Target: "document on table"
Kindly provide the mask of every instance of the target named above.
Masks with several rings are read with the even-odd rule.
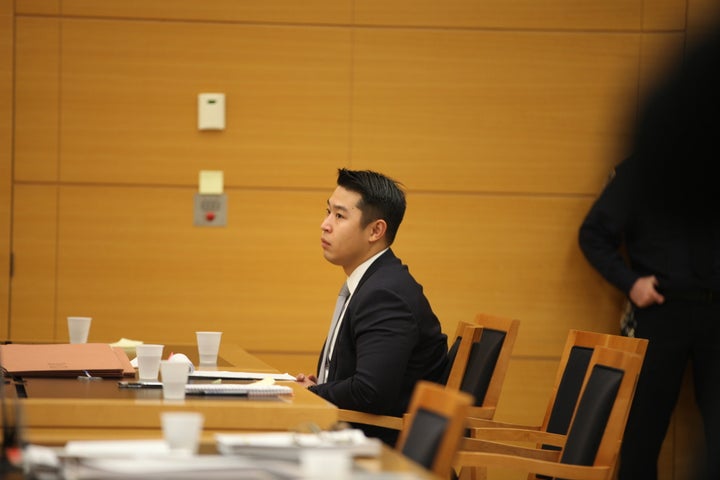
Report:
[[[202,478],[206,480],[217,479],[235,479],[272,480],[298,478],[298,466],[280,462],[271,461],[256,462],[246,458],[217,455],[190,455],[183,453],[173,452],[165,441],[161,439],[153,440],[131,439],[129,440],[108,440],[74,441],[67,442],[64,449],[59,450],[57,454],[62,461],[65,478],[84,479],[192,479]]]
[[[335,431],[326,431],[314,433],[272,432],[263,433],[229,434],[216,433],[215,438],[218,451],[227,455],[247,455],[253,457],[266,457],[290,460],[298,460],[302,449],[329,449],[346,451],[353,456],[375,457],[381,454],[382,443],[379,439],[366,437],[362,431],[358,429]]]
[[[295,381],[295,377],[287,373],[270,373],[248,372],[224,371],[202,370],[196,370],[189,375],[189,378],[198,379],[196,378],[213,379],[244,380],[263,380],[269,378],[278,381]]]
[[[193,383],[186,385],[186,395],[214,395],[225,396],[229,395],[253,397],[274,397],[282,395],[294,395],[293,389],[288,386],[256,384],[221,384]]]
[[[170,449],[167,443],[163,440],[94,440],[90,441],[70,441],[66,443],[63,453],[68,456],[73,457],[78,457],[121,458],[149,456],[162,456],[170,454]]]
[[[30,444],[26,446],[24,456],[26,472],[45,475],[31,478],[72,478],[78,480],[180,480],[201,478],[205,480],[221,479],[246,480],[305,480],[302,462],[274,457],[235,455],[189,455],[172,452],[163,440],[128,439],[130,440],[70,441],[64,447],[47,447]],[[349,473],[348,480],[420,480],[419,476],[412,472],[386,472],[366,469],[357,464]],[[319,440],[299,441],[304,444],[299,449],[313,449]]]
[[[78,480],[196,480],[200,477],[204,480],[307,480],[299,462],[285,462],[280,460],[258,459],[212,455],[172,456],[161,458],[119,459],[86,458],[66,462],[63,478],[72,478]],[[346,478],[350,480],[421,480],[418,475],[408,472],[383,472],[365,471],[359,467],[352,470]]]
[[[158,479],[202,479],[263,480],[299,479],[298,467],[279,464],[275,465],[262,464],[238,457],[227,457],[216,455],[185,456],[169,455],[165,457],[149,458],[82,458],[77,461],[65,461],[65,478],[96,480],[107,479],[141,480]]]

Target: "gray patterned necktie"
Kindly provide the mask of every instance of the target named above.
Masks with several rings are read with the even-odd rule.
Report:
[[[335,331],[345,304],[350,293],[346,283],[344,283],[339,293],[336,303],[326,341],[324,346],[318,378],[318,384],[325,383],[329,367],[329,355]]]

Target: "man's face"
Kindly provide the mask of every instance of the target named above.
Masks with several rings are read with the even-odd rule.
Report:
[[[363,229],[361,225],[362,211],[356,206],[361,199],[361,195],[338,186],[327,202],[327,214],[321,225],[321,245],[325,259],[336,265],[342,266],[347,274],[351,273],[354,269],[371,256],[371,245],[370,241],[373,221]]]

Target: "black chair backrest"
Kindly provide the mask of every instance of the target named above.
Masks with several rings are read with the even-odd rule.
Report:
[[[578,401],[582,387],[594,349],[589,347],[585,347],[573,346],[557,390],[556,397],[551,412],[547,427],[547,432],[566,435],[572,419],[572,416]]]
[[[409,458],[422,465],[427,469],[431,469],[447,426],[449,419],[436,413],[421,408],[417,410],[412,424],[408,433],[407,439],[402,449],[402,453]]]
[[[475,399],[475,406],[482,406],[489,385],[504,341],[506,336],[506,332],[492,329],[483,328],[482,334],[478,342],[473,345],[464,377],[461,386],[462,391],[472,394]]]
[[[448,361],[442,377],[440,381],[441,385],[446,385],[449,378],[450,373],[455,360],[460,343],[462,339],[462,336],[458,336],[452,345],[449,349],[447,355]]]
[[[623,377],[624,371],[602,365],[594,365],[578,407],[567,437],[564,450],[560,460],[562,463],[591,466],[593,464]]]

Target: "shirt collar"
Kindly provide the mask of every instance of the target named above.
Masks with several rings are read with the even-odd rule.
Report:
[[[358,266],[348,277],[346,281],[350,295],[353,294],[363,276],[375,260],[389,249],[389,247],[379,252]]]

